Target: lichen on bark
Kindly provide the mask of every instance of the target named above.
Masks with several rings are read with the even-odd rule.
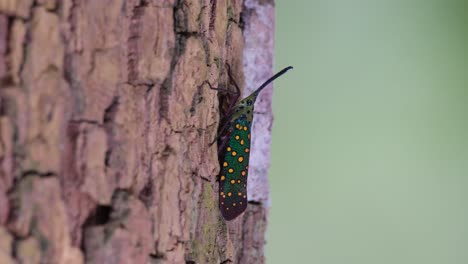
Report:
[[[273,3],[262,1],[223,0],[219,1],[197,0],[8,0],[0,2],[0,263],[259,263],[264,262],[263,251],[268,192],[265,184],[266,163],[256,161],[251,190],[261,190],[262,196],[252,195],[253,202],[243,216],[226,223],[218,212],[216,179],[219,168],[216,146],[208,146],[216,134],[220,118],[218,96],[208,85],[226,87],[228,83],[225,64],[230,65],[239,84],[255,85],[272,72]],[[267,115],[256,120],[263,127],[271,128],[271,116]],[[268,156],[268,145],[254,142],[263,153]],[[259,58],[267,59],[261,68],[253,68]],[[268,94],[262,101],[262,107],[269,111]],[[263,51],[254,61],[255,44]],[[252,38],[260,30],[264,39]]]

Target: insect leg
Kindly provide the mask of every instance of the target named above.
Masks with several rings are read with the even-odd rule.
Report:
[[[233,76],[230,65],[226,63],[227,72],[229,77],[230,82],[235,86],[236,90],[237,91],[233,91],[226,89],[212,87],[212,86],[207,80],[207,83],[210,88],[210,89],[225,92],[230,94],[234,94],[235,97],[231,100],[228,110],[224,119],[224,124],[220,130],[219,129],[218,134],[216,137],[208,146],[212,146],[223,134],[230,123],[228,120],[229,120],[232,114],[235,105],[240,96],[240,89]]]
[[[229,137],[224,137],[222,140],[221,144],[218,147],[218,156],[224,148],[229,139]]]
[[[234,77],[233,77],[230,65],[227,63],[226,62],[226,66],[229,78],[231,83],[235,86],[236,90],[235,92],[231,91],[228,92],[235,95],[235,96],[231,101],[227,111],[226,112],[225,119],[224,117],[225,122],[230,119],[230,115],[231,116],[234,109],[234,107],[238,100],[241,94],[240,89],[236,82],[235,81]]]
[[[240,90],[240,89],[235,80],[232,74],[231,68],[229,64],[226,63],[226,66],[228,70],[227,73],[228,71],[228,77],[229,75],[230,82],[232,82],[236,89],[236,93],[235,91],[236,97],[234,101],[237,102],[238,98],[239,98],[241,93]]]
[[[220,139],[223,134],[230,124],[230,122],[225,122],[223,126],[219,131],[217,136],[216,137],[209,145],[210,146],[211,146],[219,139]]]
[[[210,89],[222,92],[229,94],[237,94],[237,91],[230,91],[232,90],[222,88],[214,87],[207,81],[205,81],[208,85],[210,88]]]

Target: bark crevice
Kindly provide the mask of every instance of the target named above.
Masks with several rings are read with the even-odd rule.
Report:
[[[250,204],[245,214],[232,222],[225,222],[218,210],[218,184],[216,179],[219,168],[216,145],[210,146],[220,121],[220,96],[206,85],[221,86],[228,83],[225,64],[231,65],[234,76],[243,89],[245,81],[246,32],[242,28],[244,1],[182,0],[118,0],[89,1],[67,0],[8,0],[0,3],[0,242],[7,247],[0,256],[0,263],[32,262],[39,263],[263,263],[263,237],[266,220],[264,204]]]

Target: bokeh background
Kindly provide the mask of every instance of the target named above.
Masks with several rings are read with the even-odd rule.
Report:
[[[276,0],[276,71],[291,64],[295,68],[275,82],[274,105],[275,120],[273,132],[272,163],[270,178],[272,201],[267,237],[267,263],[372,264],[396,263],[401,264],[464,264],[468,263],[468,1],[396,0],[320,0],[296,1]]]

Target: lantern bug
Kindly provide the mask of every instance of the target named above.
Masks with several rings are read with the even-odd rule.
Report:
[[[260,92],[269,84],[292,68],[291,66],[285,68],[267,80],[251,94],[238,102],[240,90],[232,75],[229,65],[227,65],[228,73],[230,80],[234,85],[237,91],[230,105],[223,121],[217,137],[210,145],[220,139],[220,145],[219,150],[221,165],[221,171],[219,175],[219,208],[225,220],[232,220],[241,214],[247,208],[247,178],[248,174],[251,139],[251,131],[255,102]],[[221,91],[228,91],[218,88],[214,88],[210,86],[211,89]]]

